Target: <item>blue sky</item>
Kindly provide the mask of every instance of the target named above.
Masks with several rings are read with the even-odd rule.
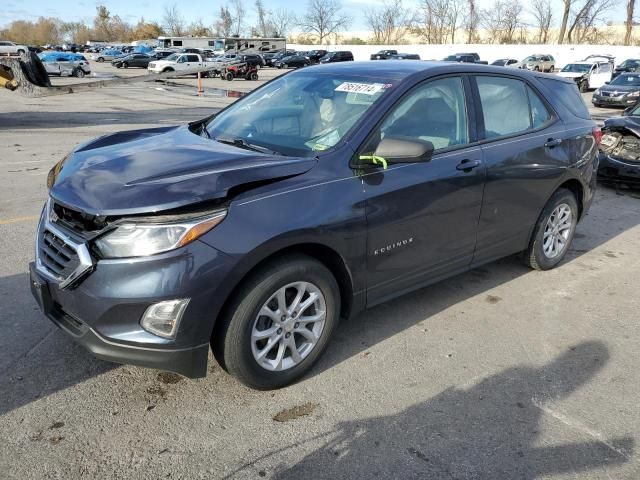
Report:
[[[95,13],[96,4],[105,4],[112,14],[117,14],[129,22],[134,23],[142,16],[147,20],[154,20],[161,21],[164,4],[172,4],[173,0],[164,1],[160,0],[144,0],[140,1],[122,0],[112,0],[101,2],[86,0],[56,0],[46,3],[42,0],[5,0],[0,10],[0,27],[16,19],[36,19],[40,16],[54,16],[75,21],[83,21],[90,23]],[[206,25],[213,24],[216,19],[216,15],[219,8],[224,2],[209,2],[183,0],[175,2],[188,22],[201,18]],[[367,30],[362,12],[364,8],[383,2],[380,0],[342,0],[344,6],[343,11],[352,17],[353,21],[350,30]],[[268,9],[288,8],[295,13],[303,13],[306,5],[305,0],[296,2],[297,8],[291,8],[292,0],[263,0]],[[621,21],[624,17],[624,1],[620,0],[620,3],[611,19],[615,21]],[[255,17],[253,13],[253,0],[246,0],[246,6],[249,16],[247,21],[250,25],[255,23]],[[561,0],[553,0],[556,5],[556,18],[560,17]],[[484,8],[491,4],[493,0],[479,0],[479,5]],[[418,4],[418,0],[405,0],[405,6]]]

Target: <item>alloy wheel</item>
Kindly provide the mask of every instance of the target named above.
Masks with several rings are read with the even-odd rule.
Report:
[[[314,283],[299,281],[283,286],[270,296],[260,309],[252,327],[251,336],[251,348],[254,359],[262,368],[271,371],[282,371],[290,369],[298,365],[311,353],[318,343],[324,329],[327,314],[325,297],[320,289]]]
[[[571,232],[573,219],[571,208],[567,204],[563,203],[555,208],[549,217],[544,230],[543,239],[543,251],[546,257],[550,259],[556,258],[563,253],[568,244]]]

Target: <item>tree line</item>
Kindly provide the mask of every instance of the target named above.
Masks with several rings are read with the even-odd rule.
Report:
[[[366,41],[358,38],[341,39],[341,43],[402,44],[417,40],[427,44],[466,43],[609,43],[618,41],[606,29],[608,17],[623,0],[562,0],[562,15],[555,15],[550,0],[531,0],[525,5],[522,0],[496,0],[487,8],[479,8],[475,0],[421,0],[416,8],[405,7],[402,0],[385,0],[382,4],[365,8],[363,17],[371,35]],[[254,37],[273,37],[288,36],[292,42],[314,44],[339,43],[338,35],[352,26],[352,19],[344,13],[340,0],[308,0],[305,11],[297,16],[285,8],[270,10],[262,0],[255,0],[249,8],[244,0],[230,0],[218,8],[216,21],[208,26],[200,19],[188,22],[176,4],[164,6],[160,21],[148,21],[142,18],[134,25],[113,14],[103,5],[98,5],[92,23],[66,22],[56,17],[42,17],[34,21],[17,19],[0,31],[0,37],[23,44],[40,45],[68,42],[83,44],[90,40],[101,40],[109,42],[125,42],[154,39],[161,35],[223,37],[247,35]],[[623,44],[630,45],[633,41],[635,0],[626,0],[626,15]]]

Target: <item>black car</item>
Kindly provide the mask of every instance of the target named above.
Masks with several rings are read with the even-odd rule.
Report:
[[[618,106],[627,107],[635,104],[640,98],[640,73],[622,73],[612,80],[594,91],[592,98],[593,105],[597,107],[612,106]]]
[[[275,78],[211,117],[182,126],[161,126],[106,135],[80,145],[54,166],[47,177],[48,197],[37,230],[35,262],[30,265],[32,293],[48,318],[100,358],[167,370],[191,377],[206,376],[209,348],[226,370],[254,388],[267,389],[288,385],[308,371],[324,351],[340,319],[442,279],[520,251],[529,266],[543,271],[559,265],[569,249],[578,221],[586,214],[593,199],[599,132],[573,82],[538,73],[459,63],[390,61],[314,66]]]
[[[312,50],[308,52],[306,52],[305,56],[309,58],[311,64],[318,64],[321,58],[327,54],[328,52],[327,50],[317,49],[316,50]]]
[[[144,68],[146,69],[151,61],[156,59],[148,55],[140,53],[135,53],[133,54],[129,54],[112,60],[111,64],[118,68],[128,68],[133,67]]]
[[[598,177],[603,181],[627,184],[636,187],[640,187],[640,103],[626,109],[621,117],[607,118],[604,123],[602,141],[600,147],[601,154],[599,164]]]
[[[260,68],[265,66],[265,62],[262,56],[257,54],[242,54],[235,58],[239,61],[246,62],[250,66],[254,66]]]
[[[640,59],[627,59],[615,67],[613,74],[613,79],[622,73],[629,72],[636,72],[640,71]]]
[[[311,63],[310,59],[306,56],[299,54],[292,55],[286,56],[279,59],[274,62],[274,66],[278,68],[301,68],[310,65]]]
[[[489,62],[485,61],[481,61],[477,53],[458,53],[460,54],[449,55],[442,60],[449,62],[469,63],[486,64]]]
[[[371,60],[384,60],[389,59],[393,56],[398,55],[398,51],[394,49],[385,49],[377,52],[378,53],[371,54],[370,59]]]
[[[400,53],[392,55],[387,59],[394,60],[421,60],[420,55],[416,54],[403,53]]]
[[[516,59],[509,58],[506,58],[502,59],[498,59],[492,62],[491,65],[496,66],[511,66],[519,63],[520,62]]]
[[[335,52],[330,52],[320,58],[320,63],[330,63],[337,62],[354,61],[353,55],[351,51],[333,51]]]

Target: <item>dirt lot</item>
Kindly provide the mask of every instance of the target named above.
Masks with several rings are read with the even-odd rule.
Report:
[[[324,358],[303,381],[276,392],[254,392],[240,385],[211,361],[208,378],[194,381],[150,370],[101,362],[73,343],[40,314],[28,290],[27,264],[33,256],[33,238],[38,214],[46,195],[46,171],[77,143],[112,131],[195,120],[235,100],[213,88],[251,89],[256,83],[206,80],[206,97],[195,97],[195,82],[190,78],[168,85],[142,84],[62,97],[26,99],[0,91],[0,175],[3,187],[0,191],[0,406],[0,477],[13,479],[134,478],[297,478],[562,479],[640,479],[640,328],[638,282],[640,267],[640,193],[601,187],[590,213],[580,225],[569,257],[560,268],[546,273],[530,271],[515,258],[508,258],[380,306],[342,324]],[[100,73],[108,73],[109,65],[93,66]],[[618,112],[601,110],[597,118]],[[278,74],[261,72],[263,79]],[[131,70],[119,74],[144,74]]]

